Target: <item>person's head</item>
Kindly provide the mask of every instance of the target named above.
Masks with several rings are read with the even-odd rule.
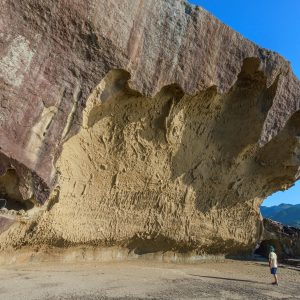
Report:
[[[275,252],[275,248],[272,246],[269,247],[269,252]]]

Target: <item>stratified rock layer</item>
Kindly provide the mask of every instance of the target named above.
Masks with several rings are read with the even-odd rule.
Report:
[[[8,198],[11,207],[17,204],[24,210],[23,219],[3,217],[1,222],[6,229],[1,235],[1,246],[44,245],[66,246],[86,244],[101,245],[121,245],[140,253],[169,250],[226,253],[249,251],[260,237],[262,230],[259,207],[263,199],[274,191],[288,187],[299,177],[300,154],[300,118],[299,113],[300,85],[286,61],[277,54],[260,48],[233,31],[200,8],[190,6],[184,1],[56,1],[5,1],[1,4],[0,65],[1,102],[0,121],[1,154],[0,159],[0,196]],[[31,207],[45,202],[52,190],[52,195],[41,209]]]

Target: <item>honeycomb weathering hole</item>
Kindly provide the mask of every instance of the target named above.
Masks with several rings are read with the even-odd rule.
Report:
[[[19,178],[15,170],[13,169],[8,169],[4,175],[0,176],[0,208],[5,208],[8,210],[14,210],[16,211],[25,210],[25,211],[30,209],[35,205],[28,199],[23,199],[19,189]]]

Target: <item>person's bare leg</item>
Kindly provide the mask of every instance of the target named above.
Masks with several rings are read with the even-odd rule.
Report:
[[[275,282],[278,286],[278,278],[276,274],[274,275],[275,281]]]
[[[274,284],[278,285],[278,278],[276,274],[273,274],[274,278],[274,282],[271,284],[276,285]]]

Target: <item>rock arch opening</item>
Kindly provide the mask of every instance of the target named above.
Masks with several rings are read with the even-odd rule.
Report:
[[[286,186],[281,190],[274,193],[272,195],[265,199],[260,208],[262,216],[269,219],[279,222],[287,226],[297,227],[300,228],[300,179],[291,186]]]
[[[261,255],[268,258],[268,255],[270,246],[274,247],[280,259],[282,259],[299,256],[300,252],[300,197],[300,179],[294,183],[296,184],[282,186],[282,189],[274,193],[264,200],[264,201],[260,207],[260,211],[263,218],[263,226],[264,228],[262,237],[257,249],[256,248],[255,254]]]

